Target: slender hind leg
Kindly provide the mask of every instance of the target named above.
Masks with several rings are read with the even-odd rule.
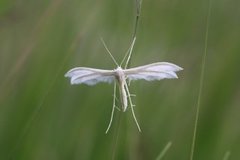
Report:
[[[114,110],[116,105],[115,103],[116,95],[116,81],[114,84],[114,88],[113,101],[113,105],[111,115],[110,121],[106,131],[104,132],[107,134],[111,126],[114,114]]]
[[[141,131],[141,129],[136,118],[133,107],[136,105],[133,105],[131,98],[131,94],[130,93],[127,85],[125,85],[125,86],[127,93],[130,105],[133,117],[139,131],[140,133]]]

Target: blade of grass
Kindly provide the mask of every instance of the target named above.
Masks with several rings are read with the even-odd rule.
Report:
[[[140,15],[141,7],[142,0],[135,0],[136,6],[136,15],[134,29],[132,37],[133,41],[134,42],[135,42],[136,36],[138,25]],[[112,160],[116,159],[115,158],[115,157],[117,146],[118,139],[119,135],[119,131],[121,118],[122,117],[121,114],[123,113],[120,113],[120,117],[117,123],[119,124],[117,124],[117,128],[114,138],[115,136],[115,142],[113,147],[112,156]],[[130,66],[131,57],[131,51],[129,50],[130,52],[127,54],[130,54],[126,64],[126,68]]]
[[[210,24],[211,10],[211,0],[209,0],[208,8],[207,19],[206,27],[205,38],[205,42],[204,53],[202,58],[202,62],[200,78],[199,90],[198,94],[197,103],[197,107],[195,119],[193,135],[191,148],[190,159],[191,160],[193,160],[194,156],[195,146],[196,140],[197,128],[199,119],[199,115],[201,102],[202,93],[204,81],[205,70],[206,62],[207,52],[208,46],[209,28]]]
[[[132,41],[135,41],[138,27],[139,20],[141,11],[142,0],[135,0],[136,6],[136,15],[134,28],[132,36]],[[130,55],[129,58],[128,63],[127,63],[125,68],[129,68],[131,63],[131,59],[132,55]]]
[[[160,153],[156,159],[156,160],[160,160],[165,156],[167,152],[170,148],[172,144],[172,142],[168,142],[166,146],[164,148]]]
[[[8,73],[5,77],[3,81],[0,85],[0,101],[5,99],[4,98],[13,90],[10,90],[8,86],[12,86],[16,83],[17,77],[21,72],[19,71],[23,70],[23,68],[30,55],[32,54],[32,50],[34,49],[37,44],[39,37],[40,34],[42,30],[49,22],[58,9],[62,1],[63,0],[52,0],[47,8],[43,13],[39,19],[38,23],[35,26],[26,43],[26,45],[22,52],[19,54],[21,55],[17,61],[16,61],[15,65],[11,68],[10,69]]]
[[[223,160],[228,160],[231,154],[230,150],[229,152],[228,150],[224,155]]]
[[[52,90],[56,83],[60,76],[61,78],[62,76],[61,74],[65,66],[72,54],[78,46],[81,38],[86,29],[89,28],[94,20],[94,18],[97,12],[95,13],[91,12],[94,14],[90,14],[88,18],[89,19],[88,23],[86,23],[84,28],[81,29],[73,40],[70,46],[69,47],[69,51],[68,51],[59,67],[59,68],[56,72],[56,73],[53,77],[52,81],[51,81],[49,86],[39,104],[36,108],[24,127],[23,130],[18,139],[14,145],[8,157],[9,157],[10,160],[14,155],[14,153],[18,148],[21,143],[22,139],[26,136],[28,132],[31,128],[33,124],[37,119],[47,99],[49,94]],[[96,12],[96,9],[95,10]]]
[[[114,131],[113,141],[113,145],[112,149],[113,147],[111,158],[113,160],[115,159],[117,147],[119,136],[119,132],[121,124],[122,116],[122,112],[120,112],[117,119],[117,125],[115,130]]]
[[[134,30],[132,38],[134,39],[136,36],[138,25],[139,20],[141,11],[141,8],[142,0],[135,0],[136,2],[135,1],[136,5],[136,16]]]

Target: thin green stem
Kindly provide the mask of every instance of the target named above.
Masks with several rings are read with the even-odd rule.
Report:
[[[113,146],[112,149],[113,147],[111,159],[114,160],[116,155],[117,145],[119,137],[120,123],[121,125],[122,116],[122,112],[120,112],[117,119],[117,125],[114,131],[113,141],[114,139],[113,144]]]
[[[132,51],[136,38],[137,31],[139,19],[140,15],[141,7],[142,0],[135,0],[136,6],[136,15],[134,28],[132,38],[132,43],[129,49],[125,55],[123,60],[120,65],[121,67],[121,65],[124,61],[126,57],[128,57],[127,60],[125,67],[126,68],[128,68],[130,66],[131,56]],[[122,112],[121,111],[119,117],[117,121],[117,125],[114,135],[115,133],[114,137],[115,141],[114,142],[112,154],[112,160],[116,159],[115,158],[117,145],[119,135],[119,131]],[[135,119],[135,114],[134,117]],[[139,126],[138,127],[140,130]],[[136,122],[136,119],[135,120]]]
[[[172,144],[172,142],[168,142],[167,144],[162,151],[161,151],[156,160],[161,160],[165,155],[170,148]]]
[[[136,6],[136,15],[134,28],[133,32],[132,37],[133,40],[131,41],[135,41],[138,27],[139,20],[141,11],[141,8],[142,0],[135,0]],[[127,53],[129,54],[129,60],[127,64],[126,62],[126,67],[124,68],[129,68],[131,61],[131,55],[132,57],[131,53]]]
[[[132,37],[132,43],[129,49],[124,57],[124,58],[120,65],[124,62],[125,58],[128,57],[127,60],[125,67],[126,68],[128,68],[130,66],[131,56],[132,51],[136,38],[136,36],[138,25],[140,14],[141,8],[141,4],[142,0],[135,0],[136,6],[136,15],[134,29]],[[119,134],[119,131],[122,112],[121,111],[119,117],[117,121],[117,125],[114,135],[114,139],[115,139],[113,147],[112,156],[112,160],[116,159],[115,158],[116,151]],[[134,117],[135,119],[135,114]],[[136,119],[135,120],[136,122]],[[139,129],[139,126],[138,127]]]
[[[195,147],[196,139],[197,130],[199,118],[199,116],[201,101],[202,93],[204,80],[205,70],[206,61],[208,45],[209,29],[210,24],[211,10],[211,0],[209,0],[208,10],[207,17],[206,29],[205,38],[205,42],[204,53],[202,59],[201,73],[200,78],[199,90],[198,94],[197,105],[196,115],[195,119],[193,135],[191,148],[190,159],[191,160],[193,160],[194,156]]]
[[[136,36],[138,25],[139,20],[141,11],[141,6],[142,0],[135,0],[136,6],[136,17],[135,21],[134,30],[132,38],[134,39],[135,36],[136,38]]]
[[[228,160],[231,154],[230,150],[229,152],[228,150],[224,155],[223,160]]]

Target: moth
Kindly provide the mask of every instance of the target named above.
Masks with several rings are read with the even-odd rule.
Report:
[[[129,106],[130,106],[134,120],[137,126],[139,131],[141,132],[141,130],[135,115],[134,110],[134,105],[131,98],[132,95],[130,94],[129,87],[130,83],[126,83],[135,80],[143,80],[150,81],[166,79],[171,79],[178,78],[176,72],[184,69],[172,63],[166,62],[158,62],[150,64],[132,68],[127,68],[132,53],[133,47],[135,43],[136,37],[135,37],[132,42],[130,47],[124,57],[120,65],[116,61],[107,47],[105,43],[102,38],[101,40],[105,48],[114,62],[117,66],[117,68],[113,70],[108,70],[92,68],[84,67],[77,67],[70,70],[65,74],[65,77],[69,77],[71,80],[71,84],[86,84],[91,86],[101,82],[114,83],[114,91],[113,104],[110,121],[106,131],[107,134],[111,126],[114,114],[114,110],[117,106],[116,105],[116,87],[118,86],[120,95],[121,111],[125,112]],[[123,68],[121,66],[127,57],[125,65]]]

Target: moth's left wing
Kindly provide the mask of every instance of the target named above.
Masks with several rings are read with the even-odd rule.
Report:
[[[71,78],[71,84],[81,84],[94,85],[100,82],[105,82],[109,83],[113,82],[115,77],[114,76],[114,71],[110,70],[105,70],[92,68],[82,67],[78,67],[70,70],[65,74],[65,77],[67,77]]]
[[[178,78],[177,74],[175,72],[182,70],[183,70],[182,68],[174,64],[166,62],[156,62],[158,63],[154,63],[147,65],[137,67],[128,69],[125,69],[124,72],[128,80],[129,78],[130,82],[132,80],[137,80],[141,79],[149,81],[165,79],[169,79]]]

